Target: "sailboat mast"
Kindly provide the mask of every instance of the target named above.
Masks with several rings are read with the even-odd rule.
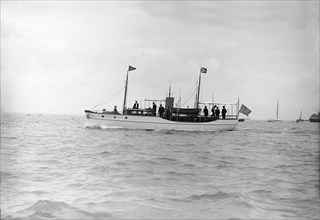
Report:
[[[123,110],[123,114],[126,114],[126,103],[127,95],[128,81],[128,76],[129,68],[127,71],[126,77],[125,92],[124,97]]]
[[[277,99],[277,107],[276,118],[278,121],[278,115],[279,107],[279,103]]]

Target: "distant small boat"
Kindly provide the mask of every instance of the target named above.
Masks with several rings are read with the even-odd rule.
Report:
[[[304,120],[302,118],[302,111],[300,111],[300,115],[299,119],[296,120],[297,124],[299,122],[303,122]]]
[[[276,115],[276,119],[270,119],[266,122],[280,122],[282,121],[278,119],[279,107],[279,102],[277,99],[277,106]]]
[[[315,114],[311,115],[309,121],[312,122],[320,122],[320,111],[317,116],[317,114]]]

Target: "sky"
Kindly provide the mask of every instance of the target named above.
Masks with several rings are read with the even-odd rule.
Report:
[[[130,108],[137,99],[144,107],[145,99],[164,100],[170,87],[176,103],[179,98],[184,107],[192,107],[195,99],[195,87],[198,80],[201,66],[207,68],[207,74],[201,74],[201,84],[200,101],[205,102],[236,103],[239,97],[241,103],[253,110],[249,118],[265,120],[275,118],[277,101],[279,99],[279,118],[285,120],[294,120],[298,118],[301,110],[303,119],[308,119],[311,115],[320,111],[319,66],[319,1],[289,1],[235,1],[1,1],[1,112],[7,112],[53,114],[84,114],[84,109],[112,109],[115,105],[122,110],[126,72],[129,65],[138,68],[129,72],[128,98],[127,103]]]

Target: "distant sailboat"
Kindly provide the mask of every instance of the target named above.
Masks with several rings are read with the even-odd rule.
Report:
[[[280,122],[282,121],[278,119],[279,109],[279,102],[277,99],[277,106],[276,115],[276,119],[270,119],[266,122]]]
[[[296,120],[296,122],[303,122],[304,120],[302,118],[302,111],[300,111],[300,115],[299,119]]]

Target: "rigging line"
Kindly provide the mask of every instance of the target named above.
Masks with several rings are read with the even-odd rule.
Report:
[[[118,96],[119,96],[119,94],[125,89],[123,88],[120,89],[116,92],[109,98],[103,103],[96,105],[94,108],[98,106],[104,105],[105,104],[109,102]]]
[[[186,101],[184,102],[182,106],[184,106],[190,99],[194,94],[195,94],[196,90],[195,88],[193,92],[192,93],[191,95],[190,93],[190,95]]]
[[[98,103],[101,103],[103,100],[108,99],[106,98],[111,95],[108,95],[117,87],[123,82],[123,79],[121,79],[114,87],[107,92],[105,96],[101,99],[100,100],[96,105],[95,107],[100,105],[102,105]]]
[[[192,96],[193,96],[196,90],[196,85],[194,85],[190,91],[192,92],[189,93],[189,97],[187,96],[188,97],[187,100],[188,101],[185,101],[183,105],[181,106],[183,106],[188,102],[191,97]]]
[[[109,98],[110,99],[105,102],[99,105],[94,106],[91,110],[99,106],[101,106],[109,102],[118,96],[119,96],[119,95],[122,91],[123,90],[119,90],[118,93],[114,94],[114,96]]]
[[[106,99],[108,100],[103,103],[98,104],[96,105],[92,108],[91,109],[91,110],[95,108],[96,107],[103,105],[107,103],[120,94],[124,88],[120,88],[120,89],[111,95],[108,99]]]

